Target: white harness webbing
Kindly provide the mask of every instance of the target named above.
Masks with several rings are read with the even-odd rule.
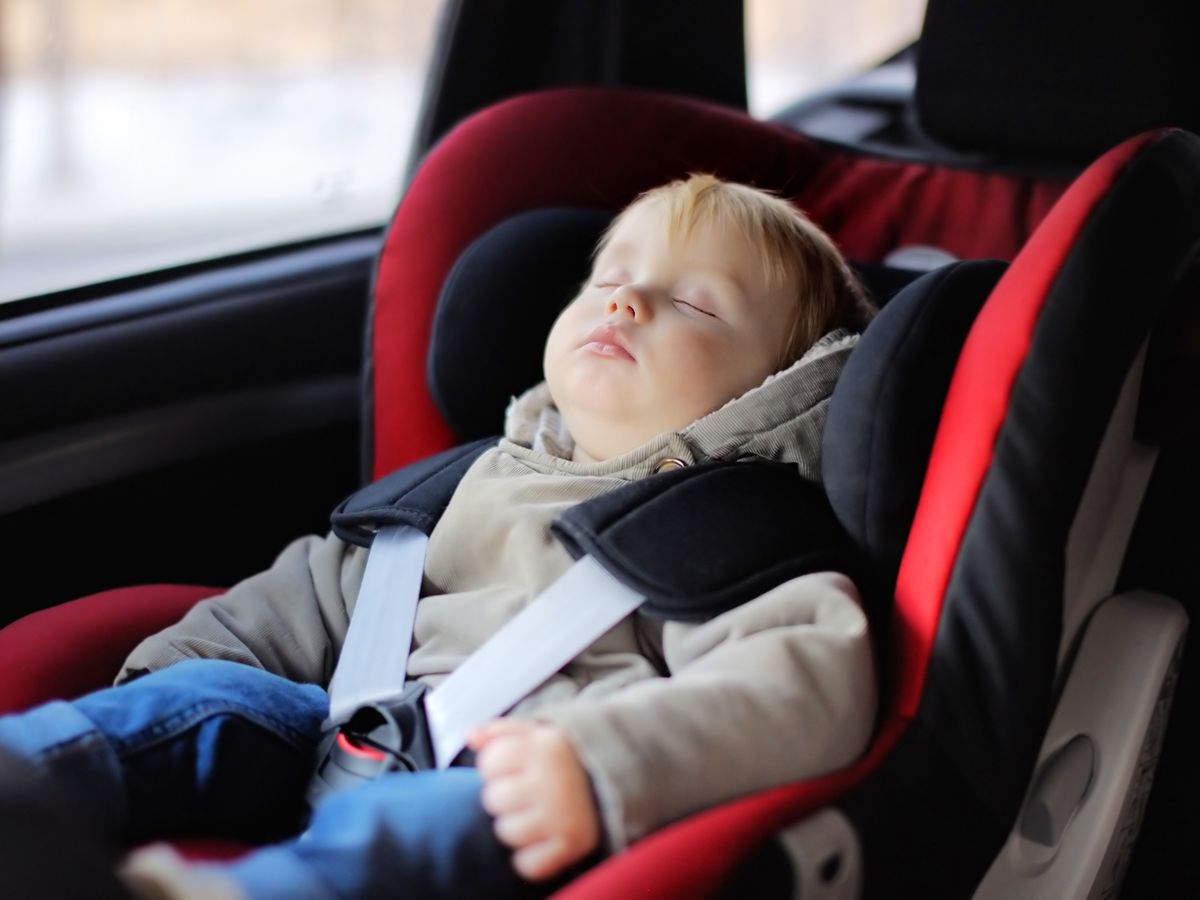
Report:
[[[405,685],[407,660],[410,650],[417,602],[419,598],[428,537],[417,529],[405,525],[379,529],[370,549],[357,601],[329,688],[331,722],[342,725],[360,707],[386,699],[399,693]]]
[[[463,662],[444,682],[425,696],[425,705],[437,766],[444,769],[463,748],[469,731],[513,707],[639,606],[644,598],[618,581],[591,557],[583,557]],[[414,528],[398,526],[380,530],[371,548],[359,596],[330,689],[330,717],[334,723],[344,722],[359,706],[398,695],[403,687],[423,569],[426,537]]]

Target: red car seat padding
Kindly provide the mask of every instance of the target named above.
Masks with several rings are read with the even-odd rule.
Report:
[[[906,662],[889,681],[898,685],[898,713],[910,721],[904,737],[880,774],[840,803],[855,821],[875,878],[901,893],[947,895],[968,892],[998,852],[1018,811],[1053,705],[1063,620],[1066,549],[1091,470],[1131,364],[1173,301],[1200,242],[1200,138],[1168,130],[1135,138],[1101,158],[1070,190],[1012,265],[981,314],[963,348],[898,583],[893,651]],[[917,865],[939,833],[956,845],[953,857],[936,865]]]
[[[221,592],[219,588],[176,585],[149,585],[105,591],[28,615],[0,630],[0,659],[4,660],[4,679],[0,686],[0,713],[18,711],[52,699],[71,698],[111,684],[125,658],[144,637],[177,622],[197,601]]]
[[[565,900],[577,900],[630,895],[652,884],[655,898],[709,897],[750,846],[790,822],[867,782],[903,739],[922,710],[928,669],[937,639],[954,640],[945,630],[940,612],[981,487],[992,463],[992,448],[1008,416],[1011,389],[1027,358],[1043,307],[1094,215],[1120,180],[1151,147],[1162,151],[1138,170],[1139,183],[1122,185],[1122,197],[1138,202],[1147,192],[1147,178],[1158,180],[1158,189],[1169,193],[1177,187],[1159,176],[1174,164],[1198,155],[1194,136],[1156,133],[1134,138],[1100,158],[1067,192],[1008,270],[974,324],[956,369],[897,584],[889,676],[882,730],[864,759],[845,771],[802,784],[765,792],[700,814],[657,833],[589,873],[556,896]],[[1047,702],[1053,675],[1053,651],[1049,671],[1039,673],[1028,693]],[[1037,722],[1049,714],[1048,702],[1012,730],[1038,737]],[[1195,239],[1195,213],[1179,217],[1178,239],[1183,248]],[[1071,284],[1075,292],[1069,303],[1075,323],[1086,321],[1078,294],[1087,282]],[[918,833],[922,814],[918,808],[896,811]],[[1024,784],[1023,772],[995,772],[999,781]],[[966,865],[952,874],[967,881],[983,874]],[[1179,245],[1163,248],[1163,257],[1186,255]],[[1039,644],[1057,647],[1057,630],[1047,640],[1039,635]],[[1013,724],[1010,716],[1002,723],[980,723],[981,730]],[[900,864],[929,868],[917,858],[910,856]],[[1035,741],[1026,754],[1031,768],[1037,745]],[[1125,368],[1116,359],[1116,386]],[[1019,787],[1010,802],[1014,811],[1022,793]],[[977,679],[970,672],[965,677],[974,689]],[[939,687],[945,692],[948,674],[944,672]],[[923,778],[905,789],[919,791]],[[1017,685],[1024,684],[1021,673],[1013,673]],[[1165,170],[1153,164],[1166,156]],[[1130,359],[1140,339],[1131,340]],[[1163,282],[1179,274],[1162,272]],[[1061,612],[1052,609],[1050,618],[1061,619]]]
[[[893,672],[898,714],[910,719],[919,704],[944,596],[980,488],[988,472],[997,436],[1006,418],[1012,386],[1028,354],[1033,332],[1049,291],[1090,214],[1131,160],[1160,134],[1144,134],[1113,149],[1085,171],[1068,190],[998,284],[964,344],[947,399],[927,471],[926,480],[909,539],[909,547],[921,551],[905,553],[896,587],[895,645],[905,669]]]

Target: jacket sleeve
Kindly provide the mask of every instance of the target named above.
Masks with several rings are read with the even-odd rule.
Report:
[[[324,538],[313,536],[298,539],[285,548],[270,568],[243,581],[224,594],[198,603],[178,623],[142,641],[125,661],[116,682],[187,659],[208,658],[229,660],[257,667],[300,682],[327,685],[345,637],[348,621],[361,581],[367,553],[330,535]]]
[[[863,752],[872,733],[876,711],[875,677],[867,624],[852,581],[840,574],[827,572],[800,576],[743,605],[701,625],[668,622],[663,630],[664,655],[671,676],[646,680],[594,701],[581,700],[539,712],[537,718],[562,726],[592,779],[608,844],[615,851],[672,820],[746,794],[825,773],[849,764]]]

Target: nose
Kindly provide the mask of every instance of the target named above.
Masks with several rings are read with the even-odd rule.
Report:
[[[622,318],[627,318],[635,322],[642,323],[648,322],[652,314],[652,306],[644,290],[635,285],[624,285],[610,295],[606,308],[607,315]]]

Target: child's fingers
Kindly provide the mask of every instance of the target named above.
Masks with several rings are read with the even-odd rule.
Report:
[[[514,775],[524,771],[528,762],[527,742],[517,737],[505,735],[491,740],[479,751],[476,760],[476,768],[482,778],[487,781],[509,775]]]
[[[548,837],[548,831],[544,817],[537,813],[528,810],[499,816],[494,820],[493,831],[500,842],[513,849],[521,849],[535,843],[545,841]]]
[[[559,838],[550,838],[518,849],[514,852],[512,861],[515,870],[523,877],[531,881],[542,881],[553,877],[563,870],[571,861],[568,857],[564,843]]]
[[[485,782],[481,797],[482,806],[489,814],[496,816],[511,813],[529,806],[530,798],[528,789],[521,779],[510,777],[501,777]]]
[[[467,746],[475,752],[479,751],[491,741],[507,734],[523,733],[531,727],[529,723],[515,719],[505,718],[498,718],[483,724],[472,730],[467,736]]]

